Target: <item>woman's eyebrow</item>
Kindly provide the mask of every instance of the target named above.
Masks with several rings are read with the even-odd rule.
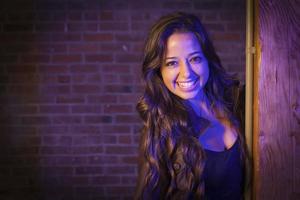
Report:
[[[168,59],[176,59],[176,57],[166,57],[165,59],[167,60]]]
[[[201,51],[197,51],[193,52],[187,55],[190,56],[197,54],[201,54],[202,56],[203,52]]]

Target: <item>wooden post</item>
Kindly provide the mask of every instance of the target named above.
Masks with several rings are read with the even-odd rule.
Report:
[[[254,144],[254,199],[260,199],[284,200],[287,199],[300,199],[300,137],[300,100],[299,98],[300,90],[300,6],[299,1],[295,0],[284,1],[280,0],[258,0],[258,12],[256,16],[256,47],[257,53],[255,57],[254,80],[254,122],[254,136],[253,140]]]

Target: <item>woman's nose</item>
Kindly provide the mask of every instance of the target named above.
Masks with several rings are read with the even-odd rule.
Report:
[[[190,63],[187,61],[185,61],[181,63],[180,66],[180,72],[181,76],[187,78],[191,75],[192,71],[192,69]]]

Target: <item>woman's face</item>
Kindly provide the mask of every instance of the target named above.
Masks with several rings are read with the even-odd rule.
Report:
[[[206,58],[203,53],[199,43],[197,39],[193,33],[174,33],[168,38],[166,48],[165,57],[163,63],[161,67],[161,73],[165,86],[174,94],[186,100],[193,99],[201,98],[203,94],[203,89],[208,79],[209,75],[209,71],[208,62]]]

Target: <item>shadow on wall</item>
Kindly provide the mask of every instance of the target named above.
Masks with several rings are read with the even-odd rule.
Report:
[[[42,160],[40,156],[41,151],[42,138],[39,131],[43,125],[50,125],[50,118],[38,112],[40,108],[38,104],[43,101],[40,97],[41,90],[40,85],[41,77],[38,73],[39,63],[50,58],[46,55],[41,55],[35,45],[35,40],[38,34],[34,32],[34,21],[35,16],[34,9],[34,5],[29,2],[22,1],[20,5],[5,3],[1,8],[0,16],[1,24],[1,50],[0,63],[1,67],[0,98],[1,105],[0,120],[1,131],[0,138],[0,166],[1,170],[0,187],[0,199],[40,199],[43,187],[42,180],[43,169],[41,166]],[[54,98],[49,96],[45,98],[43,103],[49,102]]]
[[[122,197],[130,199],[133,193],[136,175],[137,132],[140,122],[136,115],[134,107],[138,97],[140,85],[136,70],[140,60],[142,38],[137,33],[134,37],[130,35],[127,7],[119,13],[114,13],[112,4],[104,5],[107,10],[101,11],[99,5],[94,7],[95,1],[31,1],[4,2],[0,14],[1,27],[0,68],[0,100],[1,104],[0,123],[1,128],[0,143],[0,166],[1,170],[0,193],[0,199],[68,199],[117,198]]]

